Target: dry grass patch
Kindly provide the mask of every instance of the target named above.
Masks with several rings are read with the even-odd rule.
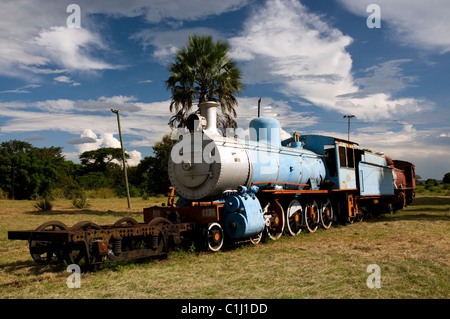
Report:
[[[124,216],[130,216],[142,222],[142,208],[153,204],[136,199],[130,212],[126,207],[126,199],[93,200],[88,210],[77,210],[69,207],[71,202],[57,201],[55,205],[56,212],[38,213],[22,203],[5,201],[6,209],[2,210],[0,265],[0,298],[174,298],[178,299],[207,298],[225,299],[230,298],[402,298],[449,298],[450,253],[449,220],[450,198],[418,198],[414,205],[396,214],[383,216],[374,220],[318,231],[314,234],[301,234],[296,237],[284,236],[279,240],[255,246],[243,245],[215,253],[191,253],[183,251],[174,252],[167,259],[137,261],[104,266],[95,272],[82,273],[81,289],[67,289],[65,267],[36,266],[31,259],[26,242],[6,240],[6,230],[32,229],[46,221],[56,219],[71,225],[80,220],[91,220],[99,224],[111,223]],[[381,269],[381,289],[369,289],[365,283],[369,274],[366,270],[369,264],[378,264]]]

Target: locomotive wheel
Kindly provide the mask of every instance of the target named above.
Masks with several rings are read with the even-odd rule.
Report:
[[[219,223],[215,222],[216,223],[212,223],[208,226],[207,235],[207,248],[212,251],[215,252],[220,250],[223,245],[224,241],[224,233],[222,228]]]
[[[322,203],[320,211],[320,222],[321,226],[325,229],[329,229],[331,227],[334,217],[334,215],[332,205],[329,199],[328,198],[326,202]]]
[[[114,227],[127,226],[137,225],[139,223],[134,219],[129,217],[125,217],[125,218],[120,219],[114,223]]]
[[[163,250],[167,250],[168,244],[168,239],[165,235],[165,233],[164,228],[158,235],[158,236],[153,239],[153,248],[157,254],[166,253],[168,252]],[[148,226],[155,226],[168,225],[172,224],[172,222],[165,218],[161,217],[158,217],[153,219],[149,222]]]
[[[318,205],[317,205],[316,201],[311,202],[313,203],[307,205],[304,214],[305,225],[308,230],[308,231],[312,233],[316,231],[319,225],[320,216],[319,211]]]
[[[55,261],[53,257],[56,257],[56,261],[60,262],[64,259],[62,258],[63,252],[59,249],[55,249],[55,247],[48,242],[35,240],[29,240],[29,247],[30,253],[34,261],[40,264],[49,264]],[[49,221],[39,226],[35,231],[56,231],[67,230],[68,228],[64,223],[57,221]]]
[[[266,228],[267,230],[267,234],[272,240],[276,240],[280,238],[283,232],[285,223],[284,213],[282,208],[280,204],[275,200],[267,205],[264,209],[264,214],[267,218],[268,216],[269,224]]]
[[[259,234],[255,235],[252,237],[250,237],[250,242],[255,245],[260,243],[262,239],[263,235],[263,231],[262,230]]]
[[[288,208],[286,212],[286,219],[285,217],[286,223],[286,232],[292,236],[298,235],[301,232],[302,228],[302,221],[303,209],[300,203],[296,200],[292,200],[289,204]]]
[[[71,251],[66,255],[66,260],[69,264],[86,265],[90,265],[92,261],[87,257],[89,257],[87,253],[86,249],[88,249],[85,241],[81,241],[75,243]],[[101,230],[102,228],[98,225],[92,222],[88,221],[82,221],[73,225],[69,230],[71,232],[94,230]]]

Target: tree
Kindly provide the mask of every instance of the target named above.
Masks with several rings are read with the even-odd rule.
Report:
[[[47,196],[57,183],[59,176],[59,168],[64,164],[64,158],[62,154],[62,148],[57,147],[43,148],[36,148],[26,142],[15,140],[1,143],[0,148],[0,188],[9,193],[11,198],[18,199],[28,199],[35,195]]]
[[[445,174],[443,178],[443,183],[446,184],[450,184],[450,172],[449,172]]]
[[[168,191],[171,184],[168,175],[168,163],[170,155],[174,142],[171,138],[169,133],[163,136],[162,140],[155,143],[153,147],[154,156],[146,157],[142,160],[130,177],[133,184],[142,188],[149,194],[158,194],[165,193]]]
[[[112,187],[116,189],[116,191],[120,189],[124,183],[123,173],[121,165],[122,159],[122,152],[121,148],[100,148],[98,149],[84,152],[79,156],[81,164],[84,166],[84,173],[77,176],[76,181],[83,189],[94,189],[102,187]],[[129,154],[125,153],[125,159],[129,158]]]
[[[173,127],[180,124],[182,125],[186,114],[191,111],[194,102],[202,103],[208,101],[215,101],[220,103],[222,115],[226,119],[221,123],[229,123],[231,118],[231,127],[236,126],[234,119],[236,116],[236,108],[238,104],[235,94],[239,93],[243,86],[241,82],[241,73],[236,63],[228,56],[229,44],[219,40],[214,42],[212,36],[201,36],[193,35],[189,37],[186,48],[181,49],[176,52],[175,62],[169,64],[168,69],[170,73],[170,77],[166,81],[166,87],[172,92],[172,100],[170,106],[170,111],[177,113],[169,124]]]
[[[434,186],[440,185],[439,184],[439,183],[436,179],[432,178],[430,178],[426,180],[425,185]]]
[[[85,166],[88,171],[102,172],[106,172],[108,167],[112,165],[120,165],[113,160],[117,160],[120,164],[122,160],[122,153],[121,148],[100,148],[98,149],[84,152],[79,156],[81,164]],[[125,158],[129,158],[129,156],[126,152]]]

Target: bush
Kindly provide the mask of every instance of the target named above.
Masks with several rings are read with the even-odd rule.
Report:
[[[51,211],[53,207],[53,205],[48,198],[40,198],[42,199],[38,199],[37,203],[33,206],[36,208],[41,211]]]
[[[430,178],[426,180],[425,185],[428,186],[428,185],[433,186],[438,186],[439,184],[439,183],[436,179]]]
[[[4,191],[0,188],[0,199],[7,199],[9,198],[8,193]]]
[[[82,209],[83,209],[89,206],[86,194],[83,191],[80,196],[80,198],[74,198],[72,202],[72,204],[75,208]]]
[[[104,199],[111,198],[115,197],[115,193],[114,189],[106,187],[102,187],[100,188],[86,191],[86,196],[90,198],[99,198]]]

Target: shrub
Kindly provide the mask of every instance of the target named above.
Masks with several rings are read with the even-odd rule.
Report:
[[[0,188],[0,199],[7,199],[9,198],[8,193],[4,191]]]
[[[48,198],[40,198],[42,199],[38,199],[36,205],[35,203],[34,207],[41,211],[51,211],[53,207],[53,205]]]
[[[75,197],[72,201],[72,205],[76,208],[81,209],[83,209],[89,206],[86,194],[83,191],[80,196],[80,198]]]

